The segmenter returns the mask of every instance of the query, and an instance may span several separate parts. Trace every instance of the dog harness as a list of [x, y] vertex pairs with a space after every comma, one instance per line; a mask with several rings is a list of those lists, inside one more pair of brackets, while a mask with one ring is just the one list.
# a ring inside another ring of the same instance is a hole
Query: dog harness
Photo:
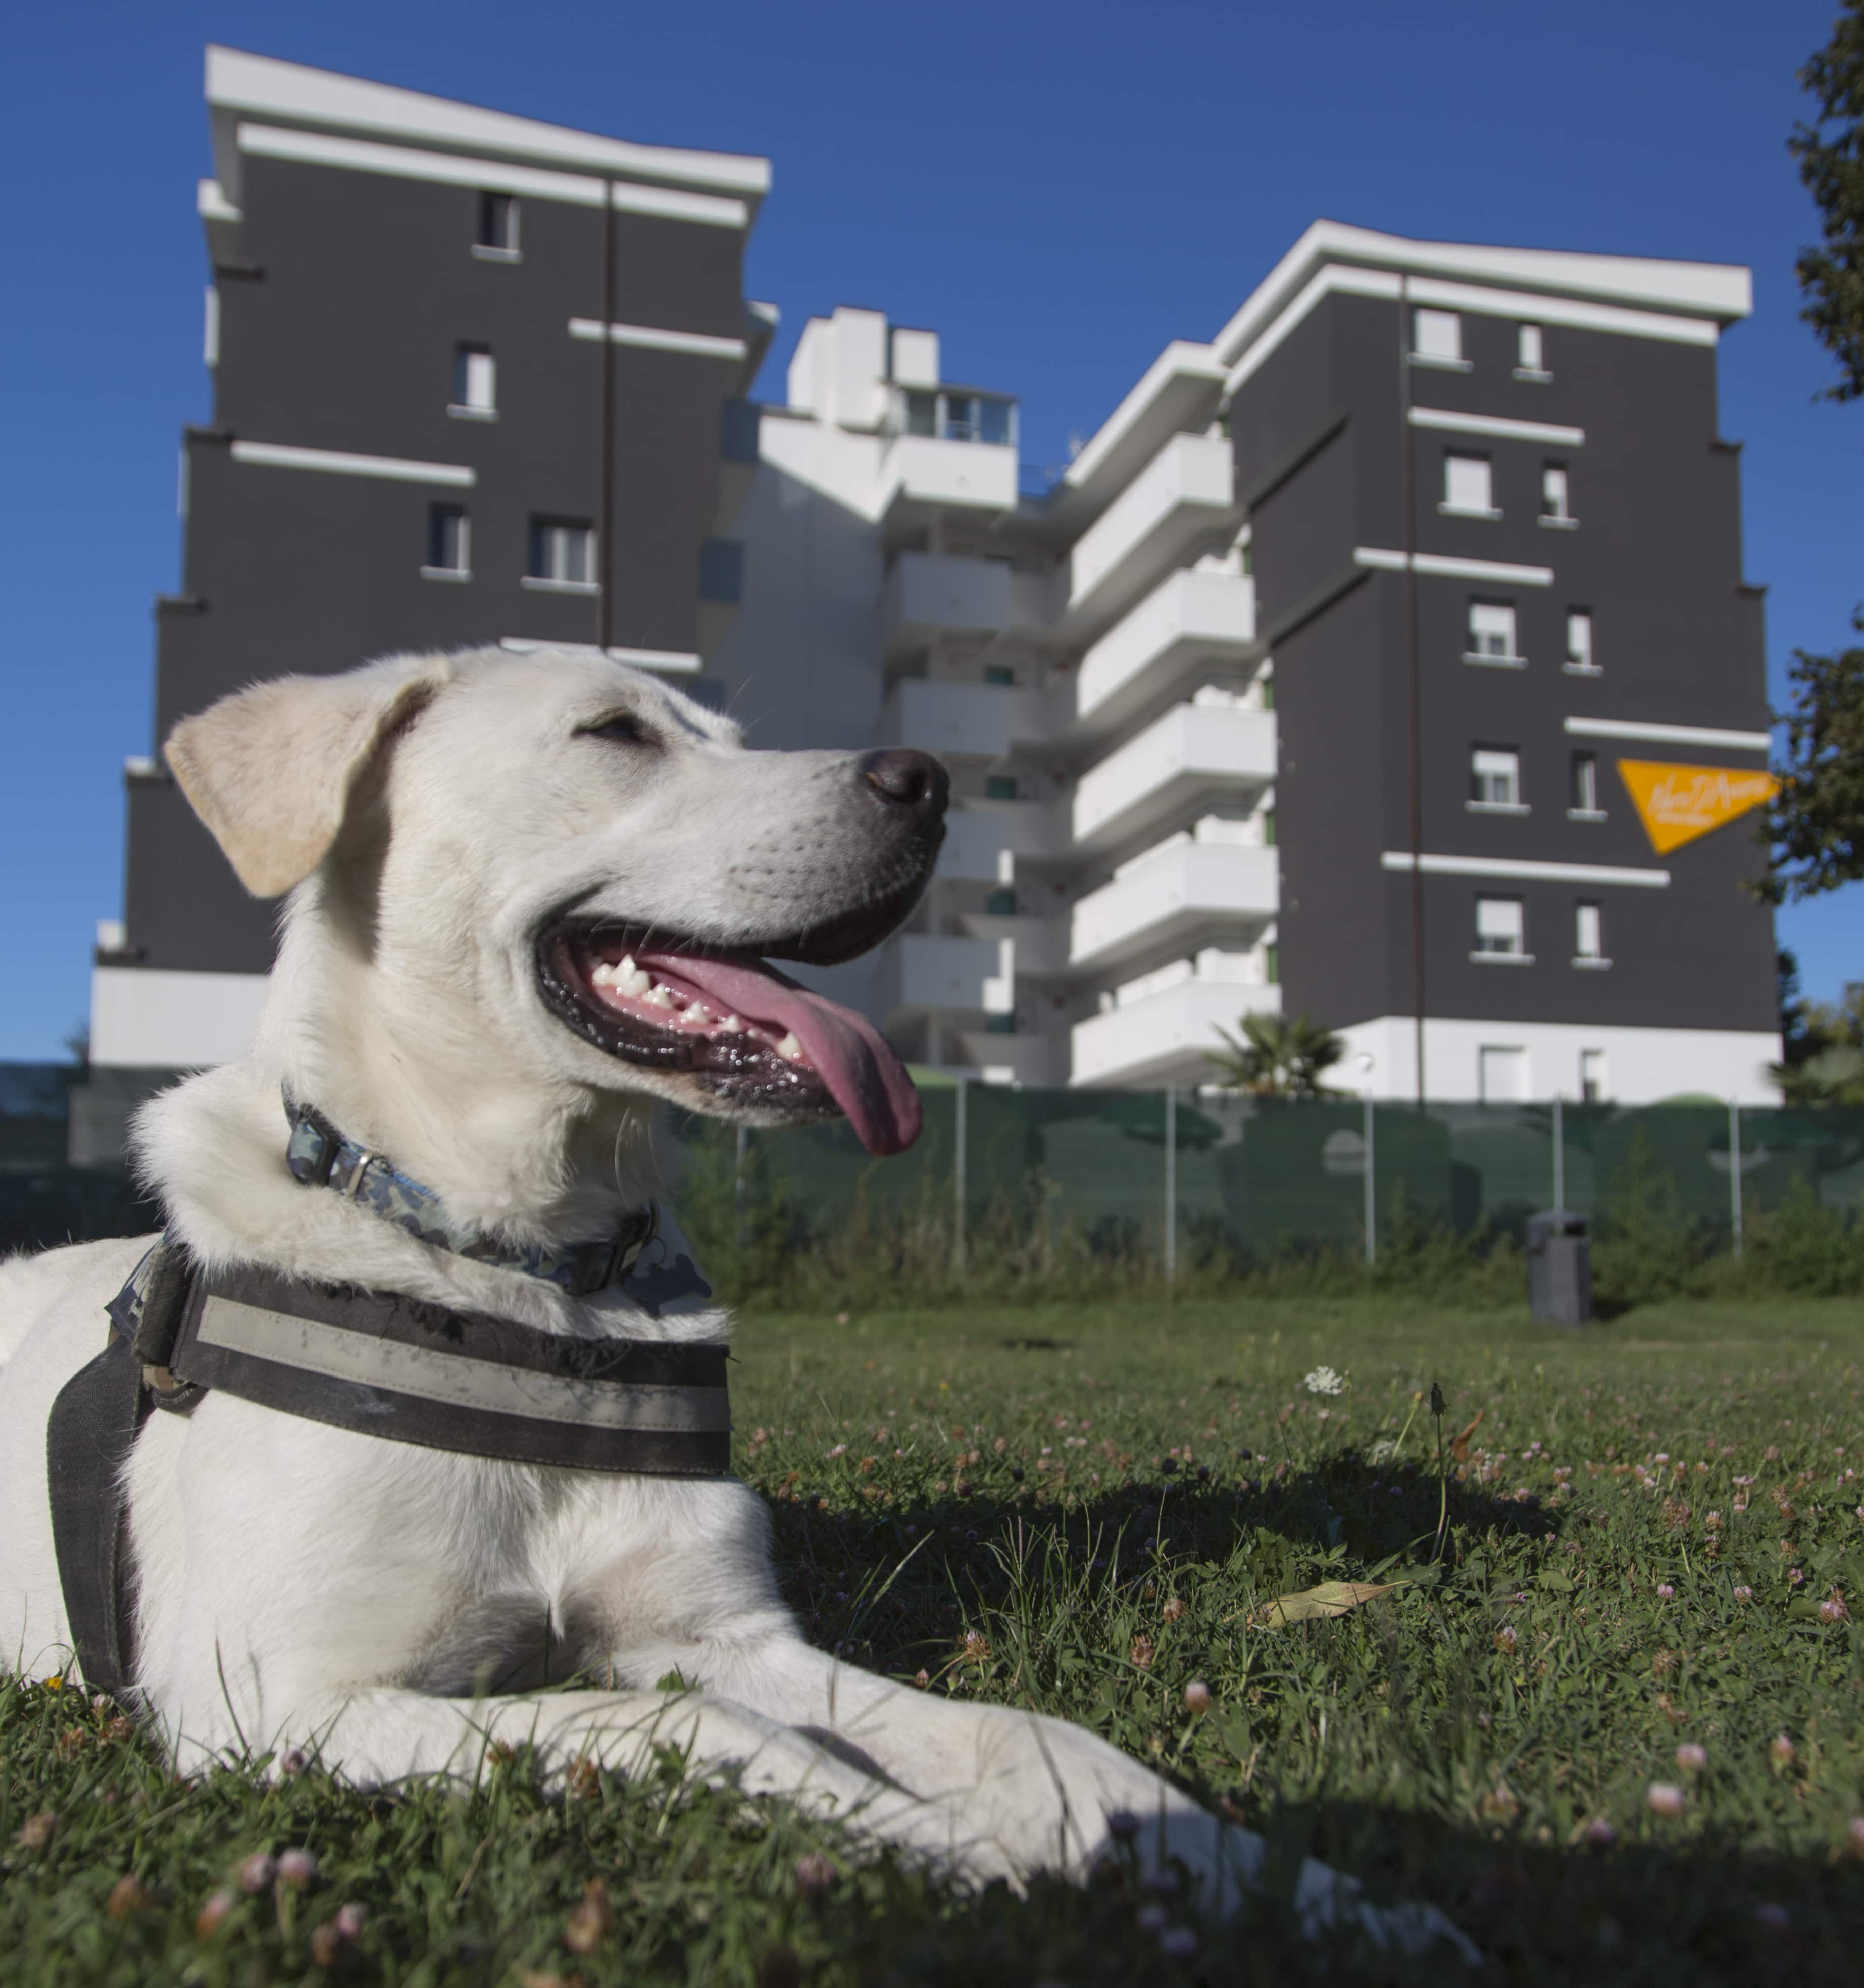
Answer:
[[[60, 1391], [48, 1423], [48, 1468], [55, 1546], [71, 1636], [87, 1686], [127, 1700], [134, 1674], [126, 1469], [137, 1435], [154, 1409], [187, 1415], [215, 1388], [270, 1408], [372, 1437], [513, 1462], [611, 1473], [717, 1479], [729, 1476], [729, 1417], [725, 1344], [576, 1337], [392, 1293], [295, 1280], [255, 1264], [204, 1271], [180, 1243], [165, 1239], [151, 1248], [109, 1306], [107, 1346]], [[573, 1251], [533, 1250], [513, 1267], [574, 1290], [597, 1271], [653, 1317], [702, 1308], [712, 1289], [649, 1209], [617, 1239]], [[294, 1177], [347, 1192], [374, 1178], [360, 1201], [439, 1247], [455, 1248], [431, 1207], [400, 1199], [415, 1184], [303, 1108], [293, 1117]], [[469, 1241], [458, 1253], [506, 1264], [506, 1255]]]

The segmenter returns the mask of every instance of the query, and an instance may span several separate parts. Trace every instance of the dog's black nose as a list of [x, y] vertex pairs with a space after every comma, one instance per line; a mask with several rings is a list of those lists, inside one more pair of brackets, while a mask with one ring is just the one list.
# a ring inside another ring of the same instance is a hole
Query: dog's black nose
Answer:
[[930, 756], [916, 750], [895, 749], [870, 752], [861, 762], [861, 777], [882, 801], [935, 819], [944, 812], [949, 793], [949, 776], [942, 765]]

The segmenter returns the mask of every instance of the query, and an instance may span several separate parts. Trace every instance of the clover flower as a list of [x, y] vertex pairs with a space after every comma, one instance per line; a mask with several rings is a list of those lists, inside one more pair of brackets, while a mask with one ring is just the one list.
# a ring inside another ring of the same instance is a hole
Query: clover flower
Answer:
[[1668, 1818], [1680, 1817], [1683, 1812], [1686, 1798], [1682, 1788], [1673, 1783], [1653, 1783], [1646, 1789], [1646, 1805], [1653, 1814]]
[[1684, 1772], [1693, 1774], [1702, 1773], [1707, 1766], [1707, 1756], [1705, 1748], [1696, 1743], [1686, 1742], [1677, 1746], [1674, 1756], [1677, 1767]]
[[1796, 1758], [1796, 1750], [1794, 1743], [1785, 1733], [1781, 1732], [1770, 1742], [1768, 1750], [1770, 1759], [1775, 1767], [1783, 1768], [1791, 1766]]
[[1185, 1685], [1183, 1696], [1186, 1708], [1194, 1716], [1201, 1716], [1208, 1710], [1211, 1702], [1211, 1692], [1208, 1684], [1200, 1680], [1195, 1680]]

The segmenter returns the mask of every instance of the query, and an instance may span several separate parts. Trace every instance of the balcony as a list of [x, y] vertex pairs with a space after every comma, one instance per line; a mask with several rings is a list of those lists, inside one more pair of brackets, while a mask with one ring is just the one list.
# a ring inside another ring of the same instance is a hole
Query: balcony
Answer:
[[987, 1082], [1010, 1082], [1031, 1087], [1061, 1087], [1067, 1083], [1067, 1043], [1064, 1036], [1026, 1033], [1010, 1034], [966, 1030], [956, 1034], [956, 1046], [963, 1060]]
[[1037, 629], [1050, 619], [1050, 584], [1044, 575], [1018, 573], [1006, 560], [903, 551], [894, 556], [883, 588], [879, 612], [881, 645], [888, 662], [924, 647], [939, 633], [996, 634], [1013, 628]]
[[1013, 948], [1013, 960], [1017, 976], [1051, 976], [1067, 972], [1067, 925], [1064, 919], [1023, 915], [1003, 915], [984, 913], [959, 915], [957, 921], [966, 935], [998, 943], [1008, 940]]
[[1007, 942], [968, 936], [905, 933], [888, 943], [882, 956], [876, 988], [882, 1013], [889, 1016], [933, 1011], [1005, 1013], [1014, 1007], [1014, 952]]
[[1017, 746], [1040, 742], [1048, 735], [1050, 704], [1049, 693], [1002, 686], [908, 679], [895, 683], [883, 708], [879, 734], [881, 744], [918, 748], [944, 759], [999, 759]]
[[1077, 901], [1072, 912], [1069, 962], [1074, 966], [1109, 967], [1168, 945], [1187, 944], [1194, 937], [1239, 936], [1249, 940], [1278, 911], [1279, 866], [1276, 849], [1187, 840], [1168, 844], [1128, 867], [1125, 874]]
[[1057, 632], [1069, 639], [1091, 639], [1115, 621], [1203, 543], [1234, 526], [1233, 458], [1230, 441], [1224, 436], [1176, 435], [1076, 543], [1071, 555], [1067, 607]]
[[1017, 859], [1045, 857], [1057, 854], [1059, 837], [1054, 810], [1047, 805], [1033, 803], [962, 805], [948, 815], [946, 837], [934, 874], [940, 879], [1006, 884], [1013, 881]]
[[1083, 656], [1076, 677], [1068, 738], [1093, 739], [1112, 732], [1143, 706], [1190, 685], [1191, 679], [1212, 664], [1246, 666], [1257, 657], [1255, 583], [1251, 576], [1193, 570], [1176, 570], [1142, 599]]
[[927, 524], [935, 512], [946, 508], [1002, 511], [1013, 510], [1017, 501], [1018, 456], [1014, 447], [902, 433], [886, 446], [881, 462], [881, 512], [887, 543], [897, 544], [903, 536]]
[[1274, 781], [1277, 752], [1276, 718], [1272, 712], [1230, 705], [1184, 704], [1172, 709], [1078, 779], [1072, 807], [1074, 843], [1086, 849], [1104, 849], [1157, 827], [1162, 821], [1207, 796], [1250, 799]]
[[1280, 1013], [1282, 989], [1277, 986], [1243, 986], [1192, 979], [1128, 1006], [1089, 1018], [1071, 1030], [1071, 1084], [1078, 1086], [1152, 1086], [1209, 1082], [1213, 1074], [1206, 1053], [1222, 1049], [1219, 1026], [1234, 1033], [1243, 1013]]

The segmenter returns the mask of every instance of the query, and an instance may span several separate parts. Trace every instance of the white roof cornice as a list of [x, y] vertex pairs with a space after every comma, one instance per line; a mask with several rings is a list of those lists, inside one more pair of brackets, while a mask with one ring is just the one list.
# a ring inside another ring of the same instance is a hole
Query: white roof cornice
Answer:
[[206, 96], [213, 115], [218, 178], [236, 199], [238, 172], [233, 130], [242, 117], [394, 140], [403, 144], [485, 154], [529, 163], [739, 195], [754, 205], [770, 188], [771, 165], [763, 157], [644, 145], [584, 132], [211, 44], [206, 50]]
[[1751, 272], [1746, 267], [1576, 252], [1419, 241], [1323, 219], [1310, 226], [1213, 341], [1213, 348], [1223, 360], [1233, 365], [1324, 262], [1338, 260], [1507, 288], [1535, 290], [1726, 323], [1749, 315], [1752, 308]]

